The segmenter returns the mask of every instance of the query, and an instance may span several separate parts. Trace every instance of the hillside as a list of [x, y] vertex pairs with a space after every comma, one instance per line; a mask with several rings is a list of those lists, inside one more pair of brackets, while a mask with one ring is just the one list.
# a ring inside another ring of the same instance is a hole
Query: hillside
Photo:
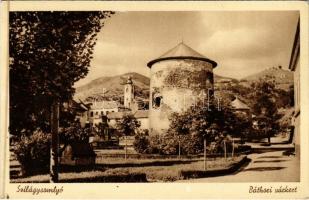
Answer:
[[[123, 84], [128, 76], [132, 76], [135, 87], [136, 96], [143, 99], [149, 99], [149, 90], [150, 80], [149, 78], [138, 73], [133, 72], [120, 75], [107, 77], [101, 77], [92, 81], [85, 85], [76, 88], [76, 93], [74, 97], [76, 100], [80, 99], [84, 101], [86, 100], [90, 100], [93, 98], [108, 98], [106, 99], [114, 98], [121, 99], [123, 96]], [[241, 80], [240, 83], [245, 86], [249, 86], [252, 82], [267, 78], [273, 77], [277, 83], [278, 87], [287, 91], [289, 87], [293, 84], [293, 72], [278, 68], [270, 68], [249, 76]], [[224, 86], [227, 83], [232, 82], [237, 83], [239, 80], [214, 74], [214, 79], [216, 87]], [[234, 93], [231, 90], [230, 93]]]
[[217, 83], [228, 81], [239, 81], [237, 79], [229, 78], [231, 77], [226, 77], [215, 74], [214, 75], [214, 82]]
[[267, 79], [274, 78], [275, 81], [281, 89], [288, 89], [290, 85], [292, 85], [294, 80], [293, 77], [293, 72], [279, 68], [280, 67], [272, 67], [255, 74], [248, 76], [242, 79], [241, 81], [246, 81], [250, 83], [256, 81], [257, 81], [260, 79]]
[[[76, 88], [76, 92], [74, 98], [76, 100], [80, 99], [84, 101], [87, 100], [91, 100], [91, 98], [102, 98], [104, 97], [108, 99], [116, 97], [122, 98], [123, 94], [123, 84], [128, 76], [132, 76], [133, 82], [135, 86], [136, 96], [144, 99], [148, 99], [149, 95], [149, 90], [150, 80], [149, 78], [138, 73], [132, 72], [133, 73], [128, 73], [120, 75], [107, 77], [101, 77], [92, 81], [85, 85]], [[221, 76], [214, 74], [214, 82], [227, 81], [233, 81], [234, 79]]]
[[108, 77], [101, 77], [92, 81], [89, 83], [85, 85], [76, 88], [76, 92], [74, 98], [74, 99], [78, 99], [85, 100], [89, 97], [104, 97], [108, 98], [121, 97], [123, 96], [123, 88], [124, 88], [123, 84], [129, 75], [133, 78], [133, 82], [135, 86], [135, 90], [137, 94], [137, 96], [144, 97], [146, 98], [149, 89], [150, 79], [147, 77], [137, 73], [127, 73], [125, 74]]

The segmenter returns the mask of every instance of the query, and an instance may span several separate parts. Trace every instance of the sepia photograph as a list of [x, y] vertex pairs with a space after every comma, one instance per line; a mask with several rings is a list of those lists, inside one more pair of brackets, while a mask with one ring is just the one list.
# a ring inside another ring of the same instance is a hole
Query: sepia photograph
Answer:
[[73, 198], [128, 199], [183, 199], [246, 198], [256, 199], [267, 198], [304, 198], [308, 196], [309, 130], [308, 118], [309, 92], [309, 53], [308, 4], [304, 2], [271, 2], [243, 1], [239, 2], [169, 1], [160, 2], [130, 1], [2, 1], [0, 5], [0, 42], [1, 46], [0, 59], [0, 131], [0, 198], [55, 199]]
[[138, 182], [142, 183], [167, 182], [207, 183], [268, 182], [300, 182], [300, 69], [299, 65], [300, 47], [300, 11], [82, 11], [11, 11], [9, 15], [9, 148], [10, 152], [9, 175], [11, 183], [117, 183]]

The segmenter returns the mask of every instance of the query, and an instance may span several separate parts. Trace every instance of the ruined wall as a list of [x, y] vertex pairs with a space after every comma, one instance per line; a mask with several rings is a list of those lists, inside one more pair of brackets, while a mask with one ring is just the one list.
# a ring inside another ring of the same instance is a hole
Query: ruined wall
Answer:
[[149, 116], [150, 120], [150, 130], [151, 134], [159, 134], [165, 132], [169, 125], [169, 121], [168, 119], [171, 113], [176, 112], [181, 112], [186, 110], [197, 102], [198, 99], [207, 98], [208, 93], [213, 91], [213, 79], [212, 64], [204, 61], [187, 59], [176, 59], [172, 60], [166, 60], [155, 63], [151, 68], [150, 97], [150, 112]]

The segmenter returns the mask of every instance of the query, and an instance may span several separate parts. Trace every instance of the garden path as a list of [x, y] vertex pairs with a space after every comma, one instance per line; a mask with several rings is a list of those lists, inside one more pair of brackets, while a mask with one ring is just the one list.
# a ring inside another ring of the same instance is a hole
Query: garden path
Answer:
[[230, 182], [298, 182], [300, 179], [300, 160], [299, 156], [289, 156], [283, 155], [283, 151], [272, 151], [274, 152], [269, 152], [257, 154], [258, 153], [251, 154], [247, 156], [252, 160], [249, 164], [239, 171], [233, 174], [218, 177], [200, 178], [197, 179], [183, 180], [179, 182], [223, 182], [221, 183]]

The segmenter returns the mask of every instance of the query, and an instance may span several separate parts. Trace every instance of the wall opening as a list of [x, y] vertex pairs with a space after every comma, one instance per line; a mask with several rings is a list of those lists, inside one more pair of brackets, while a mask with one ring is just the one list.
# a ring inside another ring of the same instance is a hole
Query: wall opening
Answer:
[[162, 103], [162, 96], [160, 95], [155, 95], [153, 99], [153, 108], [160, 108], [160, 107]]

